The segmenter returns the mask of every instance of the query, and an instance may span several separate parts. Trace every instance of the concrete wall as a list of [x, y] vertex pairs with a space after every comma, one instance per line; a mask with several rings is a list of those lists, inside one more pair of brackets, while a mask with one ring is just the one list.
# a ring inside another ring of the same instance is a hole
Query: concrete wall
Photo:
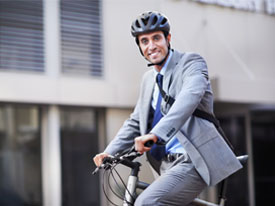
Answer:
[[46, 47], [45, 52], [46, 69], [45, 73], [8, 72], [0, 71], [0, 100], [10, 102], [24, 102], [54, 104], [84, 105], [128, 108], [134, 106], [138, 95], [139, 85], [142, 75], [147, 70], [146, 62], [140, 54], [130, 33], [130, 26], [133, 19], [140, 13], [147, 10], [157, 10], [166, 14], [171, 21], [172, 47], [182, 51], [192, 51], [200, 53], [208, 62], [210, 76], [214, 83], [215, 97], [217, 101], [255, 103], [275, 103], [274, 83], [275, 71], [274, 67], [275, 63], [275, 17], [259, 12], [244, 11], [212, 5], [208, 5], [186, 0], [140, 0], [136, 1], [122, 0], [102, 0], [103, 14], [102, 18], [103, 26], [104, 62], [103, 69], [105, 75], [101, 78], [73, 75], [65, 75], [60, 72], [60, 26], [57, 20], [59, 13], [57, 1], [45, 1], [45, 43]]
[[[110, 0], [104, 0], [105, 22], [105, 35], [108, 35], [105, 47], [109, 49], [106, 52], [106, 59], [112, 59], [113, 65], [105, 65], [110, 74], [109, 68], [115, 68], [116, 75], [122, 75], [123, 71], [119, 71], [122, 67], [127, 77], [123, 82], [127, 82], [128, 79], [133, 84], [137, 82], [146, 65], [145, 61], [142, 61], [130, 35], [130, 25], [132, 20], [140, 13], [147, 10], [157, 10], [166, 14], [169, 18], [171, 23], [172, 43], [172, 47], [181, 51], [192, 51], [200, 53], [206, 60], [209, 68], [210, 76], [213, 81], [216, 101], [221, 101], [255, 103], [275, 103], [275, 93], [272, 92], [275, 85], [274, 81], [275, 73], [275, 41], [273, 37], [275, 34], [275, 17], [259, 12], [251, 12], [211, 5], [207, 5], [185, 0], [140, 0], [135, 2], [131, 1], [123, 0], [114, 1]], [[114, 54], [118, 47], [120, 52]]]

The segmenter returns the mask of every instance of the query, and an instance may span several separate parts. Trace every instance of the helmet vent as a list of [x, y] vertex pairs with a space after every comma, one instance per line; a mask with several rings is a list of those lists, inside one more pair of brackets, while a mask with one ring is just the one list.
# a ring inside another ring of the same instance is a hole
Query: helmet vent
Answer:
[[148, 18], [145, 18], [147, 19], [142, 18], [142, 21], [144, 25], [147, 25], [148, 21]]
[[152, 25], [155, 25], [156, 24], [158, 20], [157, 16], [154, 16], [152, 23]]
[[136, 27], [141, 28], [141, 27], [138, 21], [136, 21]]
[[168, 20], [164, 18], [161, 23], [161, 25], [164, 25], [167, 21]]

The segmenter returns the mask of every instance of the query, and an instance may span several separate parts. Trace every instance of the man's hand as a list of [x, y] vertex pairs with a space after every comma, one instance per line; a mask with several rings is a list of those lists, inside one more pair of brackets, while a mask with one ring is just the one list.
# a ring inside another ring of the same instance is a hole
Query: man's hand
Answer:
[[94, 162], [97, 167], [98, 167], [103, 163], [103, 159], [108, 156], [110, 155], [106, 153], [99, 153], [101, 154], [97, 154], [93, 159]]
[[147, 141], [152, 140], [153, 140], [155, 144], [156, 143], [158, 138], [157, 137], [156, 135], [152, 134], [149, 134], [141, 136], [135, 138], [135, 150], [142, 154], [145, 152], [149, 151], [152, 148], [148, 147], [145, 147], [144, 145]]

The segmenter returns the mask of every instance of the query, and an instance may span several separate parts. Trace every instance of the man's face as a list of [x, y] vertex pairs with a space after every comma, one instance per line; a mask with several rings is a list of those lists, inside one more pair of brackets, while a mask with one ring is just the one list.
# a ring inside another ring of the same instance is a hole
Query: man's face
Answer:
[[154, 64], [161, 62], [166, 56], [168, 52], [168, 46], [170, 41], [171, 35], [169, 34], [166, 39], [162, 31], [156, 31], [146, 34], [142, 34], [138, 36], [139, 44], [140, 48], [143, 53], [145, 58], [149, 61]]

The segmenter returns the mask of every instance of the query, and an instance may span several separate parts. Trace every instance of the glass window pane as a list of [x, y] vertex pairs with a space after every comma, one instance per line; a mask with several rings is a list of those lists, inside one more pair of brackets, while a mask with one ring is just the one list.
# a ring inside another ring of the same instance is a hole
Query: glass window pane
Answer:
[[256, 196], [256, 205], [273, 205], [275, 193], [275, 167], [273, 163], [274, 161], [274, 155], [273, 151], [275, 147], [275, 110], [271, 111], [256, 111], [252, 112], [252, 127], [253, 149], [254, 173], [255, 188]]
[[41, 161], [40, 130], [39, 111], [38, 107], [24, 106], [0, 105], [0, 205], [10, 205], [14, 206], [21, 205], [42, 205], [41, 184]]
[[28, 1], [30, 0], [13, 0], [11, 1], [0, 1], [0, 69], [11, 70], [19, 70], [44, 71], [44, 45], [43, 28], [43, 5], [42, 0]]
[[77, 206], [88, 205], [92, 206], [96, 205], [100, 205], [99, 200], [99, 180], [98, 176], [92, 176], [92, 158], [98, 151], [98, 126], [97, 122], [98, 118], [98, 112], [92, 109], [74, 108], [62, 108], [61, 113], [61, 138], [62, 160], [62, 199], [63, 205], [70, 206]]
[[90, 1], [86, 0], [78, 1], [74, 1], [60, 0], [61, 16], [61, 27], [62, 69], [64, 73], [80, 74], [96, 76], [102, 76], [102, 45], [101, 12], [101, 1], [97, 0]]
[[[227, 190], [226, 197], [228, 198], [225, 205], [230, 206], [240, 205], [245, 206], [249, 206], [248, 185], [248, 169], [246, 164], [241, 170], [234, 174], [228, 179]], [[234, 148], [234, 152], [237, 156], [246, 154], [246, 139], [245, 122], [245, 118], [242, 116], [233, 115], [235, 116], [230, 116], [222, 118], [218, 118], [225, 133], [232, 144]], [[240, 193], [233, 192], [235, 191], [243, 191]]]

